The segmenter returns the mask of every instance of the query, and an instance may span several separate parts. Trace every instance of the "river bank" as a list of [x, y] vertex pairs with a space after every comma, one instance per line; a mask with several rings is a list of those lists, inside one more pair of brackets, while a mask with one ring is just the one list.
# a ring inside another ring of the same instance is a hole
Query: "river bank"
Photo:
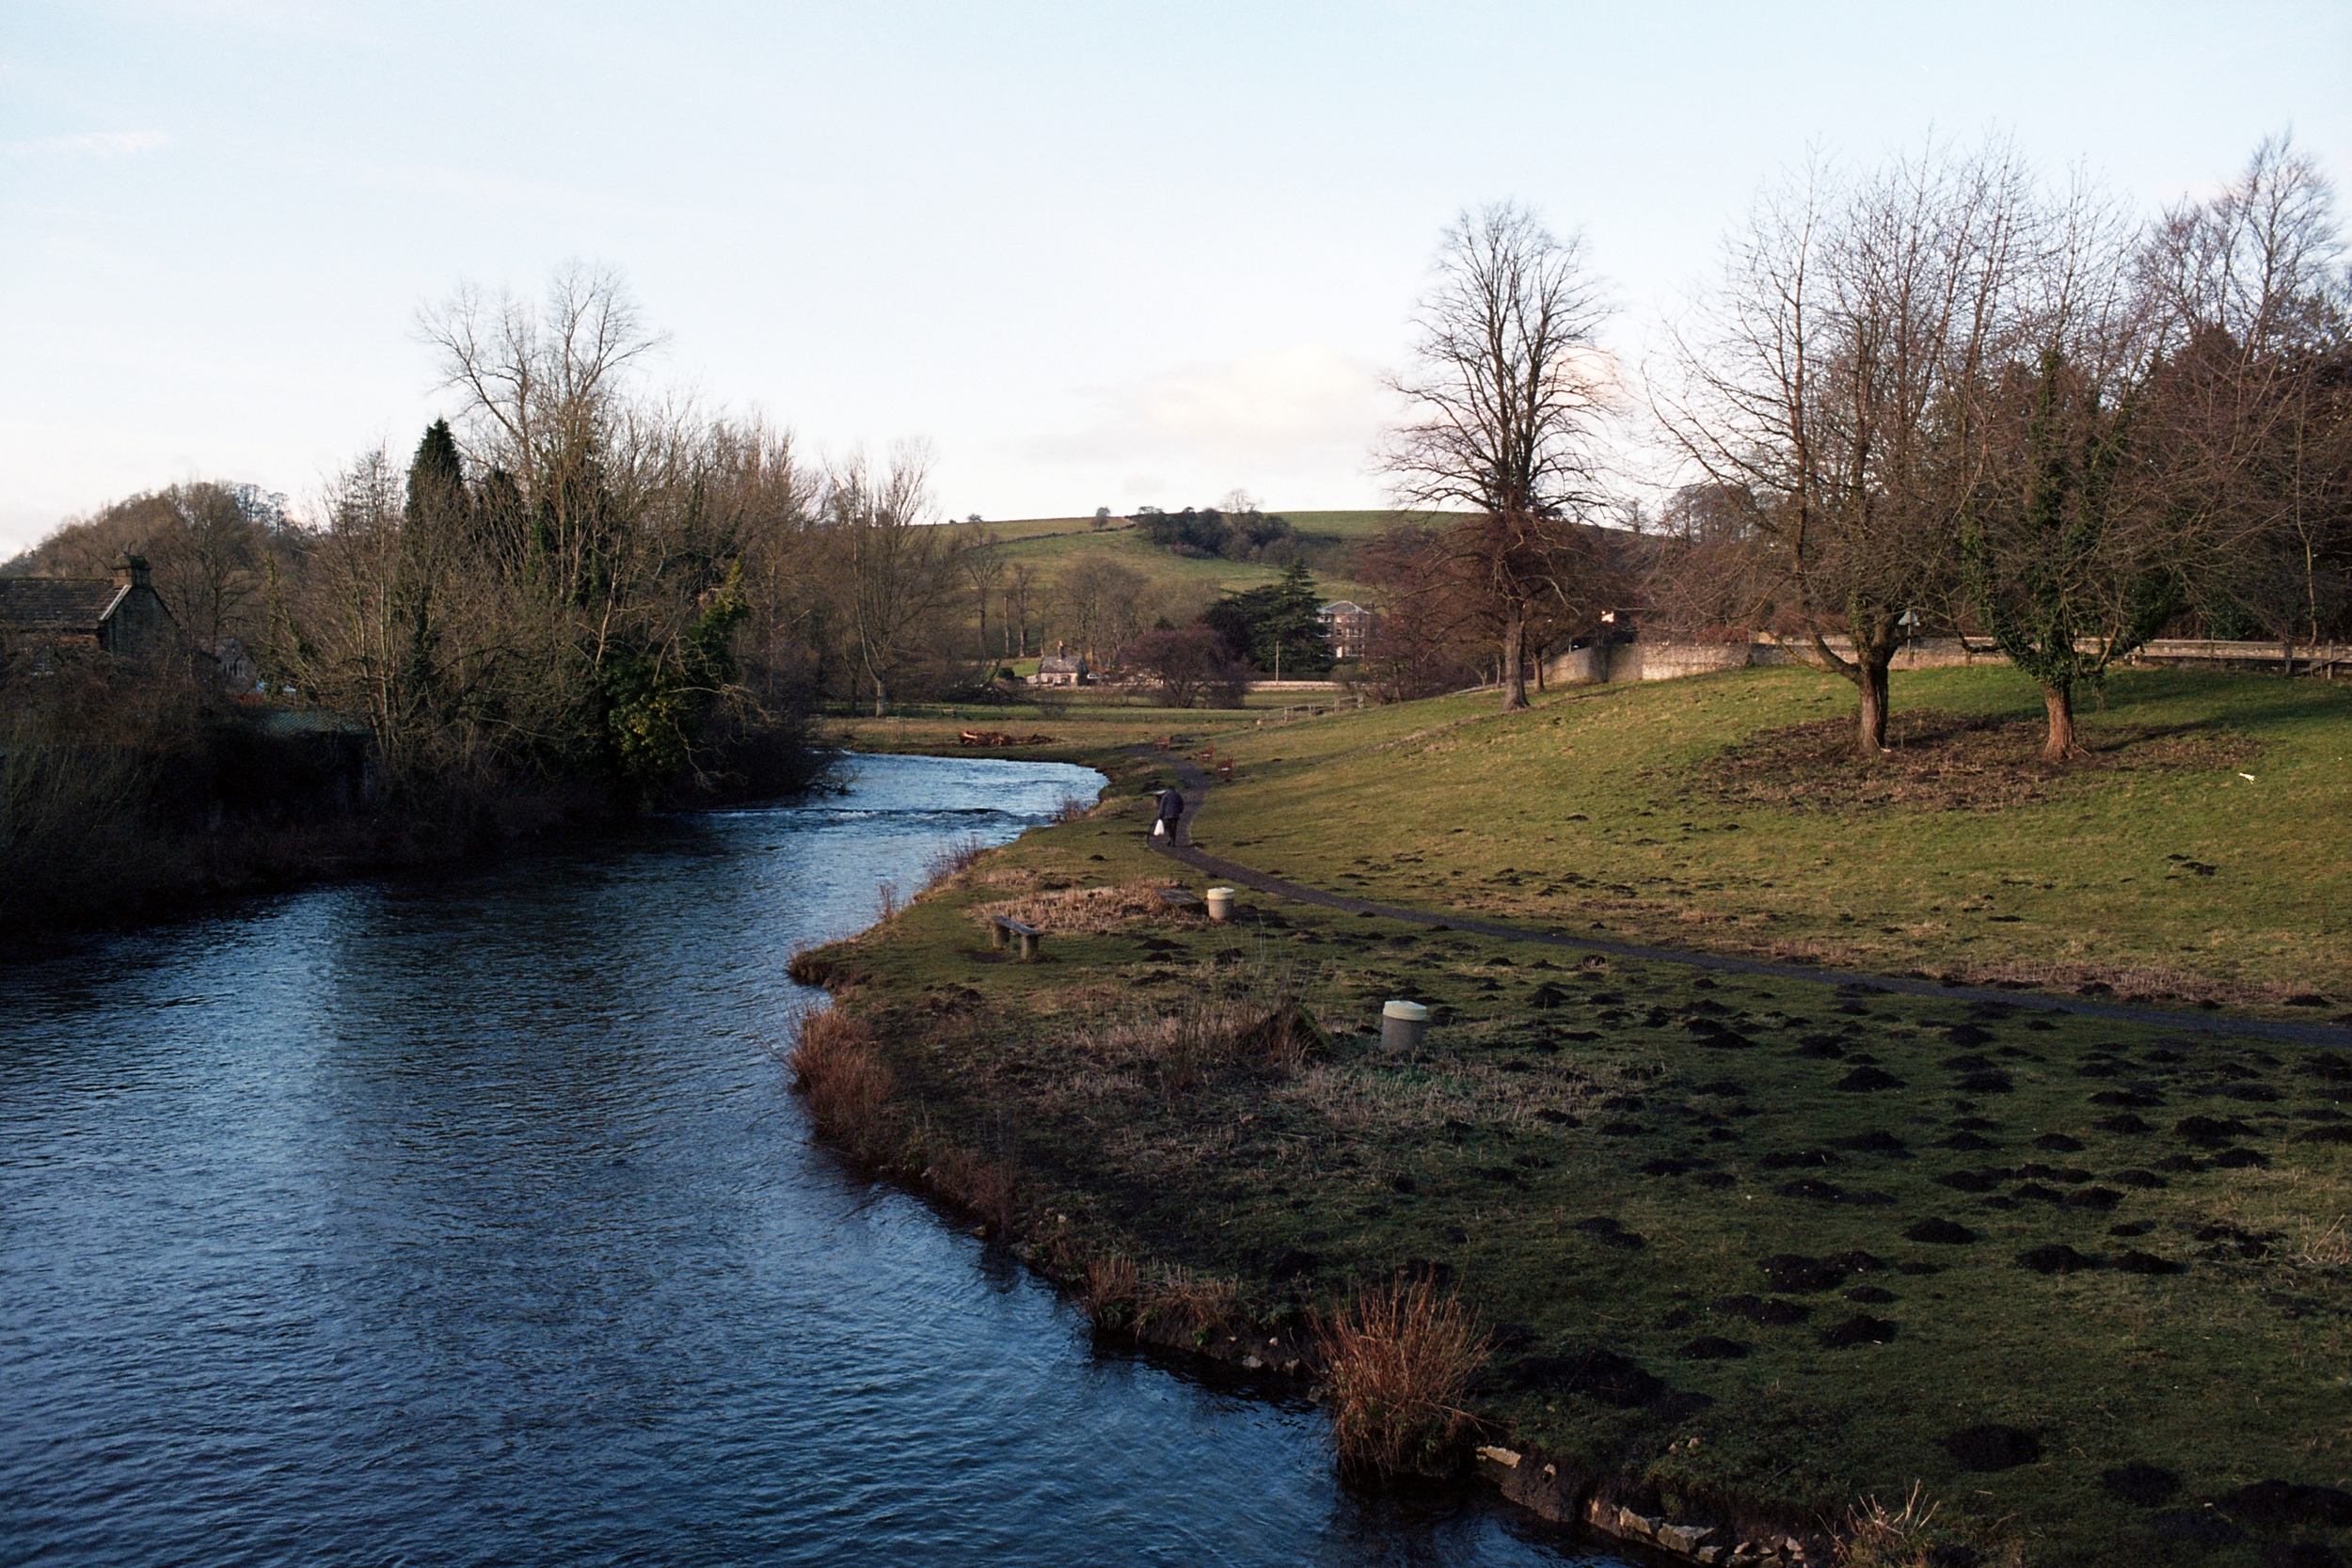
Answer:
[[[1149, 853], [1147, 789], [1174, 776], [1158, 752], [1120, 752], [1112, 791], [1093, 814], [975, 861], [880, 928], [800, 960], [871, 1034], [891, 1085], [859, 1136], [882, 1159], [904, 1125], [992, 1164], [987, 1208], [1056, 1279], [1163, 1335], [1242, 1346], [1241, 1327], [1298, 1331], [1383, 1279], [1431, 1278], [1470, 1302], [1496, 1340], [1470, 1405], [1483, 1424], [1459, 1451], [1529, 1508], [1722, 1562], [1795, 1543], [1820, 1562], [1873, 1520], [1880, 1561], [2083, 1563], [2328, 1561], [2352, 1523], [2339, 1415], [2347, 1310], [2346, 1056], [2326, 1046], [1932, 996], [1543, 949], [1479, 932], [1253, 896], [1227, 927], [1112, 890], [1208, 879]], [[1219, 848], [1288, 832], [1322, 775], [1258, 764], [1259, 787], [1213, 798], [1200, 824]], [[1369, 880], [1409, 863], [1425, 886], [1447, 879], [1442, 836], [1354, 844], [1327, 820], [1318, 854]], [[1426, 1049], [1392, 1058], [1375, 1045], [1380, 1002], [1402, 995], [1433, 1008]], [[1238, 1043], [1287, 1001], [1314, 1020], [1313, 1040], [1287, 1059]], [[981, 912], [1011, 905], [1048, 932], [1036, 964], [991, 946]], [[1361, 754], [1336, 728], [1225, 745], [1250, 775], [1252, 749]]]
[[10, 1561], [285, 1563], [377, 1560], [1057, 1565], [1085, 1560], [1530, 1568], [1570, 1561], [1508, 1512], [1446, 1495], [1373, 1497], [1336, 1485], [1321, 1446], [1319, 1412], [1104, 1341], [1010, 1255], [813, 1141], [775, 1055], [814, 995], [785, 977], [791, 952], [872, 923], [881, 881], [917, 886], [933, 856], [1043, 823], [1094, 775], [1024, 763], [871, 758], [841, 792], [797, 803], [683, 815], [430, 879], [350, 879], [110, 938], [0, 975], [0, 1535]]

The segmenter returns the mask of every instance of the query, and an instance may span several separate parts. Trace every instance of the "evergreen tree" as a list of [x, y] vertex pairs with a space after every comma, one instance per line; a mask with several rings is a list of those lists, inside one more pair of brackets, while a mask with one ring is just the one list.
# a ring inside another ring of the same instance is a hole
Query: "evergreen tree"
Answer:
[[1278, 582], [1229, 594], [1204, 610], [1200, 620], [1219, 633], [1235, 657], [1245, 659], [1262, 673], [1313, 678], [1327, 673], [1333, 663], [1319, 615], [1322, 600], [1306, 565], [1294, 561]]

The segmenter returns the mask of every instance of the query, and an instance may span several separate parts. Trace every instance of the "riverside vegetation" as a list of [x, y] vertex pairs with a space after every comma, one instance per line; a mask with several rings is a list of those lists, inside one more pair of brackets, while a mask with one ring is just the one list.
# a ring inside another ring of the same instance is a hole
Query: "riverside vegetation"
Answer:
[[[1806, 752], [1822, 685], [1790, 671], [1578, 692], [1516, 716], [1438, 700], [1272, 727], [1191, 733], [1238, 762], [1193, 825], [1209, 850], [1301, 881], [1434, 911], [1472, 909], [1544, 929], [2026, 986], [2216, 1003], [2312, 1025], [2294, 1040], [1642, 961], [1253, 896], [1230, 927], [1152, 908], [1145, 885], [1204, 879], [1147, 848], [1152, 791], [1173, 776], [1134, 711], [1059, 716], [1062, 752], [1113, 777], [1094, 810], [957, 865], [877, 928], [797, 961], [836, 997], [804, 1037], [800, 1063], [821, 1127], [848, 1148], [961, 1204], [1072, 1290], [1105, 1326], [1319, 1381], [1347, 1461], [1379, 1473], [1455, 1470], [1483, 1448], [1509, 1495], [1554, 1512], [1628, 1521], [1691, 1556], [1799, 1542], [1811, 1560], [1932, 1563], [2328, 1562], [2352, 1536], [2344, 1415], [2352, 1295], [2352, 1053], [2323, 1038], [2344, 1021], [2346, 694], [2321, 683], [2120, 671], [2083, 727], [2091, 765], [2038, 769], [2031, 690], [2004, 670], [1898, 673], [1902, 712], [1938, 714], [1883, 772], [1802, 774], [1747, 761]], [[1409, 1057], [1378, 1049], [1377, 1012], [1391, 996], [1432, 1006], [1430, 1039]], [[1050, 934], [1037, 964], [992, 949], [982, 917], [1012, 904]], [[860, 743], [926, 750], [916, 721]]]

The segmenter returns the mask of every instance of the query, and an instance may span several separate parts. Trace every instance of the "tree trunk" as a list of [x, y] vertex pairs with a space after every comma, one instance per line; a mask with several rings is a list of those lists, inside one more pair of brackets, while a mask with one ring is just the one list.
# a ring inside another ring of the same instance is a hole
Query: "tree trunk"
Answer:
[[886, 690], [882, 681], [877, 675], [874, 679], [875, 705], [874, 717], [879, 719], [886, 716]]
[[1874, 756], [1885, 751], [1889, 708], [1889, 656], [1857, 648], [1857, 672], [1854, 677], [1860, 697], [1858, 749], [1865, 756]]
[[1523, 615], [1515, 612], [1506, 620], [1503, 630], [1502, 652], [1502, 684], [1503, 690], [1502, 711], [1509, 712], [1526, 709], [1529, 705], [1526, 690], [1524, 665], [1524, 646], [1525, 624]]
[[2063, 685], [2044, 685], [2043, 692], [2047, 721], [2047, 731], [2042, 756], [2043, 761], [2056, 763], [2067, 761], [2081, 752], [2077, 743], [2071, 684]]

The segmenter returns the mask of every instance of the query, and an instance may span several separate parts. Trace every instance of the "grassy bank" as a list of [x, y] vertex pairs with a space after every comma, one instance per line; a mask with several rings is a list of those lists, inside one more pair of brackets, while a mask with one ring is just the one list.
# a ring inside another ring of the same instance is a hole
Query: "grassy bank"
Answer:
[[[2031, 687], [2003, 667], [1897, 673], [1897, 756], [1867, 767], [1845, 757], [1851, 689], [1802, 670], [1760, 670], [1691, 680], [1572, 689], [1520, 716], [1497, 717], [1484, 693], [1283, 724], [1262, 716], [1070, 707], [1053, 755], [1120, 768], [1119, 745], [1178, 727], [1240, 764], [1193, 828], [1195, 840], [1230, 858], [1305, 882], [1412, 907], [1481, 912], [1640, 942], [2070, 990], [2087, 986], [2176, 1006], [2205, 1000], [2305, 1018], [2345, 1010], [2288, 1006], [2352, 969], [2352, 687], [2193, 672], [2120, 671], [2083, 717], [2087, 761], [2055, 772], [2035, 763], [2040, 703]], [[853, 745], [952, 750], [951, 722], [854, 727]]]
[[[1837, 1524], [1866, 1498], [1933, 1502], [1930, 1539], [2033, 1563], [2262, 1562], [2296, 1544], [2352, 1545], [2352, 1062], [2345, 1053], [1575, 955], [1261, 899], [1230, 927], [1082, 893], [1181, 872], [1143, 844], [1160, 758], [1123, 751], [1168, 719], [1106, 708], [1054, 749], [1115, 771], [1103, 807], [977, 860], [878, 929], [809, 958], [871, 1035], [890, 1079], [844, 1138], [874, 1158], [934, 1165], [1065, 1280], [1160, 1279], [1126, 1309], [1165, 1319], [1201, 1299], [1285, 1337], [1400, 1273], [1458, 1291], [1496, 1338], [1470, 1397], [1485, 1441], [1527, 1454], [1514, 1486], [1600, 1491], [1640, 1513], [1757, 1531]], [[1525, 717], [1482, 718], [1489, 698], [1410, 705], [1265, 730], [1229, 715], [1216, 744], [1244, 764], [1202, 812], [1198, 836], [1232, 858], [1412, 905], [1474, 907], [1543, 924], [1761, 951], [1799, 942], [1881, 966], [2079, 964], [2282, 1005], [2344, 973], [2345, 694], [2306, 683], [2127, 674], [2088, 722], [2098, 764], [2031, 786], [1867, 779], [1789, 800], [1787, 731], [1838, 705], [1843, 690], [1782, 672], [1581, 694]], [[1993, 720], [2027, 709], [2006, 672], [1955, 671], [1899, 681], [1901, 705]], [[992, 948], [975, 911], [1009, 902], [1048, 930], [1045, 962], [1023, 964]], [[1386, 1055], [1373, 1035], [1382, 1000], [1426, 1001], [1438, 1022], [1421, 1053]], [[1285, 998], [1323, 1026], [1295, 1053], [1251, 1045]], [[1777, 763], [1711, 766], [1740, 745]], [[1963, 751], [2003, 731], [1960, 728]]]

